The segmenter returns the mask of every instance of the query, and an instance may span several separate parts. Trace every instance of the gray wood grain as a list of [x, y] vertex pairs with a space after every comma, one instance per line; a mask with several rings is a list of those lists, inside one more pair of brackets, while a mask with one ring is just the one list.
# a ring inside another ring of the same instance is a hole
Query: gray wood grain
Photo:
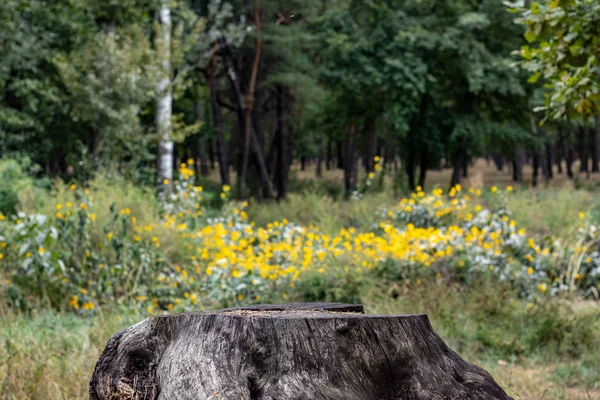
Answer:
[[149, 318], [115, 335], [108, 343], [97, 364], [90, 383], [90, 399], [95, 400], [298, 400], [303, 399], [336, 400], [390, 400], [511, 399], [486, 371], [465, 361], [448, 347], [433, 330], [426, 315], [364, 315], [362, 306], [330, 303], [295, 303], [286, 305], [269, 305], [230, 309], [204, 313], [190, 313]]

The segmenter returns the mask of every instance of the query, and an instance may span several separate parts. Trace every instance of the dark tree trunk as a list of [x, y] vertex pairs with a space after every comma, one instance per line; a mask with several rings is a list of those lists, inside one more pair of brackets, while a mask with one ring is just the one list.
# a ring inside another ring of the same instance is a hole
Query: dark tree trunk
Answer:
[[549, 143], [546, 144], [545, 158], [544, 163], [545, 161], [545, 178], [547, 182], [548, 182], [553, 179], [553, 152], [552, 145]]
[[337, 168], [342, 169], [344, 169], [344, 154], [343, 143], [342, 141], [338, 141], [336, 142], [337, 154]]
[[294, 153], [295, 133], [294, 128], [292, 124], [287, 124], [287, 136], [286, 134], [287, 144], [286, 149], [287, 153], [288, 171], [291, 166], [292, 166], [294, 158]]
[[416, 189], [415, 178], [416, 180], [415, 165], [414, 152], [409, 150], [406, 155], [405, 159], [403, 160], [404, 168], [406, 172], [409, 189], [413, 193]]
[[[198, 165], [198, 173], [203, 176], [209, 176], [209, 162], [207, 154], [206, 145], [206, 141], [204, 137], [204, 133], [202, 127], [198, 133], [197, 151]], [[200, 98], [197, 101], [196, 114], [197, 112], [197, 119], [200, 123], [204, 123], [205, 119], [204, 103], [204, 99]]]
[[589, 152], [587, 140], [586, 141], [587, 132], [586, 127], [580, 126], [577, 130], [576, 136], [577, 138], [577, 151], [579, 156], [580, 162], [580, 172], [585, 172], [589, 179]]
[[323, 144], [321, 143], [319, 144], [317, 161], [316, 170], [316, 177], [318, 178], [322, 177], [322, 164], [324, 156], [323, 148]]
[[555, 160], [557, 168], [557, 172], [558, 174], [562, 174], [563, 173], [562, 162], [565, 157], [565, 146], [564, 139], [561, 127], [559, 125], [558, 130], [558, 141], [555, 147]]
[[214, 148], [214, 144], [212, 139], [208, 139], [207, 142], [208, 155], [210, 163], [210, 169], [213, 170], [215, 169], [215, 159]]
[[117, 334], [110, 339], [96, 364], [90, 383], [90, 399], [183, 400], [211, 399], [260, 400], [399, 400], [465, 399], [476, 400], [512, 400], [485, 370], [467, 362], [449, 348], [433, 330], [427, 315], [365, 315], [362, 306], [328, 303], [293, 303], [281, 305], [267, 305], [207, 312], [151, 317]]
[[503, 155], [499, 154], [494, 154], [492, 157], [492, 158], [497, 169], [497, 171], [503, 171], [505, 163], [505, 161]]
[[343, 149], [344, 181], [347, 196], [351, 194], [357, 190], [358, 176], [358, 153], [354, 141], [355, 131], [356, 129], [354, 125], [350, 125], [346, 130]]
[[365, 155], [365, 168], [367, 173], [374, 172], [374, 158], [376, 154], [377, 146], [377, 137], [373, 131], [373, 122], [369, 118], [365, 123], [364, 129], [364, 133], [368, 140]]
[[301, 171], [305, 171], [306, 163], [306, 156], [302, 155], [304, 156], [301, 156]]
[[532, 173], [532, 183], [533, 187], [536, 187], [538, 182], [538, 177], [539, 163], [540, 157], [538, 152], [536, 151], [533, 156], [532, 165], [533, 172]]
[[453, 166], [453, 170], [452, 174], [450, 187], [452, 188], [461, 183], [462, 179], [465, 174], [463, 170], [465, 166], [466, 162], [466, 157], [463, 146], [463, 138], [459, 137], [457, 140], [457, 149], [455, 150], [452, 162]]
[[522, 169], [526, 159], [525, 150], [522, 145], [518, 145], [513, 156], [513, 181], [520, 183], [524, 182], [523, 181], [523, 173]]
[[590, 129], [590, 139], [591, 145], [590, 147], [592, 155], [592, 173], [600, 173], [600, 113], [595, 119], [595, 127]]
[[572, 166], [574, 158], [574, 152], [572, 148], [573, 147], [567, 147], [566, 152], [566, 167], [567, 175], [569, 179], [573, 179], [574, 177]]
[[327, 142], [327, 146], [326, 163], [326, 169], [329, 170], [331, 169], [331, 166], [333, 154], [333, 143], [332, 139], [329, 138]]
[[425, 144], [423, 144], [423, 147], [420, 152], [419, 167], [419, 176], [418, 185], [422, 188], [420, 189], [424, 190], [426, 178], [426, 175], [428, 167], [428, 149], [427, 149]]
[[286, 135], [285, 104], [285, 89], [280, 85], [278, 85], [277, 90], [278, 99], [276, 108], [277, 124], [275, 132], [275, 136], [274, 145], [277, 149], [276, 162], [276, 166], [274, 170], [274, 178], [277, 189], [277, 199], [280, 200], [286, 197], [287, 193], [287, 187], [288, 175], [290, 164], [288, 157], [289, 154], [288, 149], [289, 144]]
[[[247, 143], [253, 152], [258, 171], [262, 182], [266, 197], [275, 197], [275, 190], [269, 176], [263, 151], [255, 131], [251, 115], [246, 108], [244, 97], [239, 86], [239, 78], [234, 66], [233, 58], [228, 44], [225, 38], [221, 37], [219, 41], [220, 50], [224, 57], [228, 72], [227, 75], [232, 89], [233, 97], [236, 103], [237, 118], [239, 126], [240, 137], [244, 139], [242, 145], [243, 147]], [[238, 171], [241, 175], [239, 185], [242, 192], [246, 183], [244, 177], [241, 173], [244, 168], [238, 168]], [[246, 157], [242, 156], [242, 164], [240, 167], [244, 167]], [[243, 149], [242, 155], [247, 151]]]
[[219, 169], [222, 185], [230, 185], [229, 170], [229, 163], [227, 149], [227, 145], [225, 137], [223, 117], [218, 102], [218, 94], [216, 78], [216, 58], [213, 58], [209, 71], [209, 86], [211, 102], [211, 108], [213, 116], [213, 123], [217, 133], [216, 146], [218, 162], [219, 162]]

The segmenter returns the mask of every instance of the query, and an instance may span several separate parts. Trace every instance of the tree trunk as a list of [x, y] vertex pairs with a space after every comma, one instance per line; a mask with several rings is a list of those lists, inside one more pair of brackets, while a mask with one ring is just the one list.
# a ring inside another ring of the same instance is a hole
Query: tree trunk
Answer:
[[365, 315], [362, 306], [328, 303], [293, 303], [281, 305], [266, 305], [209, 312], [151, 317], [113, 336], [107, 344], [97, 363], [90, 382], [90, 399], [183, 400], [209, 399], [262, 400], [399, 400], [465, 399], [478, 400], [512, 400], [485, 370], [466, 361], [448, 347], [433, 330], [427, 315]]
[[409, 189], [412, 193], [416, 190], [415, 177], [415, 167], [414, 152], [409, 149], [406, 156], [403, 160], [404, 168], [406, 172]]
[[[204, 130], [202, 126], [198, 135], [197, 147], [198, 157], [198, 171], [201, 176], [209, 176], [209, 162], [206, 147], [206, 140], [204, 137]], [[197, 99], [196, 107], [197, 121], [201, 123], [205, 122], [204, 100], [201, 97]]]
[[344, 154], [343, 158], [344, 172], [344, 181], [346, 193], [348, 196], [357, 190], [358, 174], [358, 155], [354, 141], [355, 131], [355, 126], [351, 125], [346, 130], [346, 134], [344, 140]]
[[277, 147], [276, 160], [276, 166], [274, 170], [274, 179], [277, 190], [277, 199], [280, 200], [286, 197], [287, 191], [287, 182], [290, 165], [288, 157], [289, 155], [287, 147], [288, 145], [288, 141], [286, 137], [286, 122], [284, 117], [285, 107], [285, 90], [281, 85], [277, 85], [277, 92], [278, 97], [276, 109], [277, 123], [275, 133], [275, 141], [274, 145]]
[[374, 172], [374, 158], [376, 154], [377, 146], [377, 137], [373, 129], [373, 121], [369, 119], [365, 123], [364, 132], [365, 136], [368, 137], [367, 147], [365, 154], [365, 168], [367, 173]]
[[306, 163], [306, 156], [302, 155], [301, 158], [301, 171], [305, 171]]
[[340, 169], [344, 169], [344, 157], [343, 153], [344, 153], [342, 141], [337, 141], [336, 145], [337, 149], [337, 167]]
[[166, 192], [170, 192], [172, 188], [173, 172], [173, 142], [171, 138], [171, 132], [172, 128], [171, 124], [172, 104], [170, 51], [171, 41], [171, 18], [170, 11], [167, 0], [163, 0], [159, 14], [160, 30], [160, 51], [158, 51], [160, 59], [160, 77], [157, 86], [157, 97], [155, 115], [155, 120], [157, 132], [159, 137], [158, 152], [158, 179], [160, 187]]
[[229, 161], [226, 141], [225, 137], [223, 117], [218, 102], [218, 95], [216, 77], [216, 59], [214, 56], [209, 71], [209, 84], [211, 103], [211, 108], [213, 116], [213, 123], [217, 132], [216, 149], [219, 166], [219, 169], [222, 185], [230, 185], [229, 168]]
[[574, 175], [573, 172], [572, 167], [574, 156], [572, 147], [569, 146], [566, 150], [566, 167], [567, 175], [569, 179], [573, 179]]
[[452, 188], [461, 183], [462, 177], [464, 176], [464, 172], [462, 170], [465, 164], [466, 160], [466, 156], [463, 147], [463, 138], [459, 137], [457, 140], [457, 148], [455, 151], [453, 162], [453, 170], [450, 187]]
[[499, 172], [503, 171], [505, 163], [503, 155], [499, 154], [493, 154], [492, 158], [496, 167]]
[[522, 169], [526, 159], [525, 150], [522, 145], [518, 145], [513, 156], [513, 181], [520, 183], [523, 182], [523, 173]]
[[215, 161], [214, 146], [212, 138], [207, 140], [208, 155], [210, 163], [210, 169], [213, 170], [215, 169]]
[[326, 169], [329, 170], [331, 169], [331, 166], [333, 154], [333, 142], [331, 138], [329, 138], [327, 142], [326, 164]]
[[600, 114], [595, 117], [595, 127], [590, 129], [591, 143], [591, 147], [590, 147], [592, 154], [592, 173], [600, 173]]
[[559, 124], [558, 131], [558, 142], [556, 143], [555, 150], [555, 162], [557, 167], [557, 171], [558, 175], [563, 173], [562, 162], [565, 157], [565, 150], [564, 139], [561, 127]]
[[540, 157], [539, 158], [539, 153], [536, 151], [533, 156], [532, 165], [533, 172], [532, 173], [532, 186], [536, 188], [538, 181], [539, 165], [539, 161]]
[[316, 177], [318, 178], [322, 177], [322, 164], [324, 156], [323, 145], [321, 142], [318, 146], [318, 152], [316, 170]]
[[247, 175], [248, 165], [248, 160], [250, 152], [250, 141], [256, 141], [260, 148], [260, 143], [256, 137], [251, 138], [253, 129], [252, 122], [252, 114], [255, 98], [255, 90], [258, 71], [261, 56], [262, 40], [261, 42], [260, 7], [260, 0], [254, 0], [254, 20], [256, 39], [256, 43], [254, 60], [251, 75], [248, 92], [246, 99], [246, 113], [244, 127], [245, 125], [244, 139], [243, 158], [239, 180], [239, 197], [242, 199], [246, 198]]
[[580, 168], [579, 172], [585, 172], [589, 179], [589, 159], [588, 144], [586, 140], [587, 133], [585, 126], [580, 126], [577, 130], [576, 136], [577, 138], [577, 151], [579, 156], [580, 162]]
[[545, 175], [545, 178], [547, 182], [551, 181], [553, 178], [553, 151], [551, 143], [547, 143], [545, 149], [545, 167], [544, 171]]
[[[275, 191], [268, 172], [263, 151], [252, 123], [246, 124], [253, 121], [247, 121], [247, 116], [244, 99], [239, 86], [238, 75], [234, 67], [232, 55], [229, 46], [225, 37], [219, 39], [219, 45], [227, 65], [228, 76], [232, 89], [234, 99], [236, 103], [237, 119], [240, 126], [240, 132], [245, 136], [248, 126], [250, 127], [249, 138], [250, 144], [254, 152], [255, 160], [260, 176], [266, 196], [267, 197], [275, 197]], [[242, 185], [240, 180], [240, 190]]]
[[425, 187], [426, 175], [428, 167], [428, 153], [427, 148], [425, 144], [423, 144], [423, 147], [420, 152], [419, 167], [419, 177], [418, 184], [421, 188], [423, 191]]

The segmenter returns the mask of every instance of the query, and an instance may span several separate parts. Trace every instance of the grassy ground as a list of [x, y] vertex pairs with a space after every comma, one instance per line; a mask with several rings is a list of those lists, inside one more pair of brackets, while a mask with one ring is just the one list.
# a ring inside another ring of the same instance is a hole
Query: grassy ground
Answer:
[[[466, 292], [440, 284], [427, 287], [385, 288], [375, 284], [366, 289], [362, 294], [369, 313], [428, 313], [435, 329], [449, 345], [466, 359], [487, 369], [507, 392], [516, 399], [561, 399], [578, 400], [600, 398], [599, 363], [597, 351], [600, 346], [600, 307], [589, 304], [574, 307], [566, 303], [532, 304], [511, 301], [509, 292], [485, 290]], [[0, 398], [8, 400], [26, 399], [63, 400], [87, 399], [87, 384], [96, 360], [108, 339], [121, 329], [139, 321], [142, 317], [134, 313], [113, 312], [88, 320], [46, 311], [27, 316], [4, 313], [0, 323]]]
[[[427, 286], [406, 286], [397, 282], [360, 282], [359, 293], [353, 293], [374, 313], [428, 313], [435, 329], [449, 345], [465, 358], [486, 368], [514, 399], [600, 399], [600, 306], [596, 303], [562, 299], [539, 304], [519, 300], [493, 283], [482, 284], [478, 289], [467, 291], [438, 282]], [[42, 399], [46, 400], [87, 399], [88, 381], [95, 362], [108, 339], [115, 333], [143, 318], [139, 313], [119, 309], [106, 310], [97, 318], [89, 319], [48, 311], [40, 311], [28, 316], [15, 314], [0, 308], [0, 400]], [[328, 233], [350, 226], [366, 230], [377, 220], [378, 209], [399, 201], [389, 191], [368, 193], [361, 202], [335, 200], [341, 181], [340, 171], [326, 171], [323, 180], [312, 182], [314, 171], [309, 168], [305, 171], [295, 171], [295, 191], [286, 202], [250, 204], [249, 217], [259, 225], [283, 218], [306, 225], [315, 224]], [[535, 236], [556, 235], [571, 241], [581, 211], [596, 223], [600, 222], [600, 204], [594, 191], [581, 189], [582, 185], [558, 178], [555, 186], [533, 190], [517, 188], [507, 198], [517, 223]], [[99, 180], [94, 202], [108, 206], [114, 197], [122, 200], [118, 207], [129, 207], [144, 224], [156, 221], [157, 206], [153, 194], [118, 182], [109, 183]], [[477, 168], [472, 168], [467, 185], [478, 187], [495, 184], [505, 186], [511, 184], [508, 171], [499, 172], [479, 161]], [[68, 188], [59, 185], [55, 197], [44, 199], [26, 192], [20, 194], [24, 211], [52, 213], [56, 203], [66, 203]], [[448, 171], [429, 173], [428, 186], [439, 185], [445, 188], [449, 180]], [[177, 248], [177, 237], [172, 237], [162, 245]], [[98, 215], [98, 220], [109, 217], [105, 215]]]

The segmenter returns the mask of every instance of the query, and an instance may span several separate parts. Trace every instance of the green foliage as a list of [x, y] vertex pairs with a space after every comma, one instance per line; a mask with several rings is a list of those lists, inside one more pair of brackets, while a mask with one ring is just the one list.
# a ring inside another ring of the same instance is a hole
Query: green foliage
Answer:
[[545, 110], [554, 119], [577, 116], [596, 116], [600, 111], [600, 88], [597, 77], [600, 66], [599, 54], [600, 42], [599, 30], [600, 22], [600, 4], [593, 0], [545, 0], [533, 2], [526, 6], [525, 1], [505, 2], [512, 12], [521, 14], [517, 21], [526, 28], [525, 37], [530, 44], [522, 47], [518, 52], [523, 59], [521, 63], [525, 69], [531, 73], [529, 83], [535, 83], [543, 76], [548, 92], [545, 98], [545, 106], [538, 109]]

